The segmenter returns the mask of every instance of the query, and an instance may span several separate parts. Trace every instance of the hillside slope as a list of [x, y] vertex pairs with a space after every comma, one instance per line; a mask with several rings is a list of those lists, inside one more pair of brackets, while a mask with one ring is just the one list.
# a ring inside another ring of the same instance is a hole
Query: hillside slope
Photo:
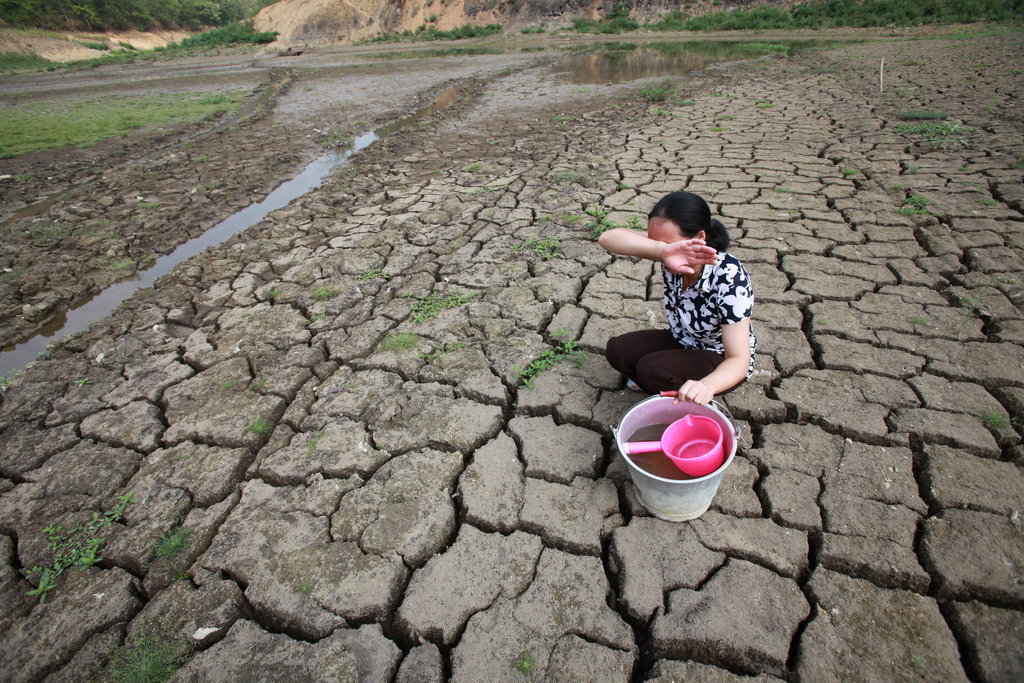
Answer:
[[[575, 18], [599, 18], [602, 13], [611, 9], [612, 3], [601, 0], [397, 0], [280, 0], [258, 12], [255, 18], [256, 30], [280, 32], [279, 43], [314, 45], [363, 40], [381, 34], [415, 29], [424, 24], [432, 25], [443, 31], [470, 24], [475, 25], [498, 23], [513, 31], [530, 26], [544, 26], [550, 29], [570, 26]], [[697, 0], [685, 4], [669, 0], [633, 0], [626, 3], [637, 20], [648, 21], [661, 17], [670, 10], [683, 9], [692, 15], [710, 11], [768, 4], [785, 6], [793, 3], [783, 0], [727, 0], [720, 2]]]

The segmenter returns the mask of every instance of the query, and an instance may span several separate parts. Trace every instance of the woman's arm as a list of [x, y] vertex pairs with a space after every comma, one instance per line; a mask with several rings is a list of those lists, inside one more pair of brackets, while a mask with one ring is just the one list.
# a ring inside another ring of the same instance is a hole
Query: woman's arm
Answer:
[[716, 369], [700, 380], [689, 380], [680, 387], [675, 402], [688, 401], [703, 404], [709, 403], [716, 395], [734, 387], [746, 377], [750, 358], [750, 318], [745, 318], [741, 321], [722, 325], [722, 335], [725, 352], [725, 359]]
[[661, 261], [672, 273], [694, 273], [692, 266], [717, 263], [717, 251], [706, 245], [703, 239], [685, 239], [670, 243], [654, 240], [634, 230], [626, 228], [615, 228], [601, 234], [598, 241], [605, 250], [615, 254]]

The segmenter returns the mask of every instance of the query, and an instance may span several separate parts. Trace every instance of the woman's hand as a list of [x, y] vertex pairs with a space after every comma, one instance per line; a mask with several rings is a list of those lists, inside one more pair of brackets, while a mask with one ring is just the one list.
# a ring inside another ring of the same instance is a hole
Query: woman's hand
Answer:
[[665, 244], [659, 252], [659, 259], [669, 272], [677, 274], [691, 274], [695, 272], [694, 266], [715, 264], [717, 260], [717, 253], [715, 249], [706, 245], [704, 239], [694, 238], [681, 240]]
[[702, 381], [696, 380], [688, 380], [679, 389], [673, 404], [685, 401], [701, 404], [709, 404], [714, 397], [714, 392], [706, 385]]

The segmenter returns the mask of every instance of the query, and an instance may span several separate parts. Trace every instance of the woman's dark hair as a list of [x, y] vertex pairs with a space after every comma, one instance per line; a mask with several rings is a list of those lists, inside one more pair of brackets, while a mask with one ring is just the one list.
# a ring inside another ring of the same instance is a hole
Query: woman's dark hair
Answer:
[[730, 243], [728, 232], [722, 223], [711, 217], [710, 209], [705, 201], [700, 196], [689, 192], [680, 191], [670, 193], [659, 200], [648, 214], [648, 218], [659, 217], [670, 219], [679, 227], [686, 238], [692, 238], [701, 230], [705, 231], [707, 245], [720, 252], [726, 251]]

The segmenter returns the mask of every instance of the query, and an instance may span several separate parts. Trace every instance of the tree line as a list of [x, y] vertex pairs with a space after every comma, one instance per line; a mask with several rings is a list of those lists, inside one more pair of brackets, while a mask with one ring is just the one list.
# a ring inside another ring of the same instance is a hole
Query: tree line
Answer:
[[84, 30], [93, 31], [116, 30], [148, 30], [174, 28], [196, 30], [206, 27], [221, 26], [247, 18], [275, 0], [0, 0], [0, 26], [62, 30]]

